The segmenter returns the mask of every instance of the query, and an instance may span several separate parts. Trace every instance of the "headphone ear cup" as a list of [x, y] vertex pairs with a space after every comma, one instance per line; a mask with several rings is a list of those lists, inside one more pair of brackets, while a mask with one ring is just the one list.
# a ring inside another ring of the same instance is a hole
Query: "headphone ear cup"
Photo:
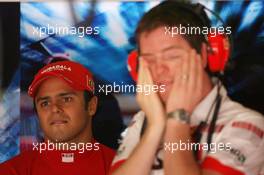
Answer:
[[226, 65], [229, 57], [230, 51], [228, 40], [225, 35], [221, 34], [211, 35], [213, 34], [208, 34], [208, 41], [210, 45], [211, 49], [211, 52], [208, 53], [208, 62], [209, 68], [211, 72], [220, 72], [224, 71]]
[[138, 70], [138, 65], [139, 63], [138, 58], [138, 54], [137, 50], [133, 50], [133, 51], [129, 53], [127, 61], [127, 67], [130, 74], [132, 78], [135, 82], [137, 82], [138, 72], [137, 74]]

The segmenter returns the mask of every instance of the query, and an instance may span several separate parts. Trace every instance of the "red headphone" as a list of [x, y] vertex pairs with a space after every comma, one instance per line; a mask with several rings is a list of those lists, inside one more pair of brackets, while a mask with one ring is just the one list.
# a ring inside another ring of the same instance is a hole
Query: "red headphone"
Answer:
[[[218, 72], [223, 73], [232, 49], [232, 40], [227, 35], [223, 34], [215, 33], [217, 34], [209, 34], [205, 37], [207, 37], [207, 42], [209, 46], [210, 50], [207, 55], [207, 61], [209, 69], [212, 73], [216, 73]], [[128, 55], [127, 66], [129, 71], [134, 81], [137, 81], [137, 77], [138, 59], [138, 54], [136, 50], [134, 50]], [[199, 18], [204, 23], [205, 20], [199, 16], [199, 15], [203, 9], [205, 9], [212, 13], [215, 16], [224, 24], [224, 23], [220, 16], [219, 16], [214, 12], [206, 7], [198, 3], [196, 6], [197, 10], [194, 10], [183, 4], [179, 3], [178, 2], [178, 6], [187, 10], [197, 15]]]

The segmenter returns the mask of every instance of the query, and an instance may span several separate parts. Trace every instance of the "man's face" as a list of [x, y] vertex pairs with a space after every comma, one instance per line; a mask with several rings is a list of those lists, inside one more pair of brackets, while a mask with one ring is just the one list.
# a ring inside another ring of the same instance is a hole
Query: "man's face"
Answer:
[[35, 99], [35, 103], [41, 127], [43, 130], [46, 139], [56, 142], [67, 142], [71, 141], [76, 140], [76, 138], [84, 136], [86, 134], [88, 134], [91, 120], [91, 118], [88, 113], [85, 109], [84, 104], [85, 104], [84, 100], [83, 91], [77, 91], [70, 87], [66, 82], [59, 78], [54, 77], [50, 77], [42, 82], [38, 89]]
[[165, 103], [168, 97], [172, 87], [174, 80], [174, 76], [180, 76], [182, 60], [185, 54], [192, 49], [188, 42], [180, 35], [175, 35], [172, 38], [171, 35], [166, 35], [164, 27], [160, 27], [148, 33], [142, 33], [139, 40], [140, 50], [140, 55], [142, 59], [145, 59], [150, 69], [154, 83], [154, 84], [159, 85], [165, 85], [165, 92], [160, 92], [159, 94], [163, 102]]

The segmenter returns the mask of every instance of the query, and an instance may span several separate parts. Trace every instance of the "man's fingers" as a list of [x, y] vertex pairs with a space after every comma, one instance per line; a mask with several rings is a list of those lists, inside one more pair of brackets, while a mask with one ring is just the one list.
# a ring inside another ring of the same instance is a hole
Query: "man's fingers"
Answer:
[[154, 83], [153, 82], [153, 81], [150, 70], [149, 71], [148, 65], [147, 65], [145, 60], [141, 59], [140, 58], [139, 65], [139, 69], [138, 82], [137, 84], [141, 86], [143, 90], [139, 92], [137, 92], [137, 94], [144, 98], [143, 96], [147, 94], [153, 93], [152, 92], [152, 91], [145, 92], [146, 89], [145, 88], [146, 86], [150, 86], [152, 87]]
[[182, 62], [183, 61], [182, 67], [182, 71], [180, 77], [181, 75], [180, 80], [180, 86], [185, 86], [189, 78], [189, 70], [190, 62], [189, 60], [190, 54], [185, 54], [187, 55], [183, 58]]
[[141, 59], [140, 63], [141, 69], [142, 80], [142, 84], [153, 85], [153, 81], [152, 76], [147, 63], [144, 59]]
[[196, 83], [197, 64], [196, 66], [197, 63], [196, 60], [196, 51], [193, 49], [192, 48], [191, 53], [189, 59], [190, 67], [189, 65], [188, 77], [189, 75], [188, 84], [188, 88], [189, 92], [192, 91], [196, 90], [195, 89]]
[[197, 73], [196, 78], [197, 76], [196, 81], [196, 85], [198, 89], [199, 87], [200, 92], [202, 88], [203, 78], [203, 70], [202, 59], [201, 55], [197, 55], [195, 59], [197, 60], [197, 71], [196, 75]]
[[[141, 58], [139, 58], [139, 63], [138, 78], [137, 85], [141, 86], [142, 88], [146, 83], [146, 79], [144, 71], [144, 60]], [[140, 103], [142, 103], [144, 99], [144, 91], [142, 90], [143, 91], [138, 91], [136, 92], [137, 96], [137, 101]]]
[[143, 76], [142, 78], [143, 74], [143, 70], [141, 69], [143, 69], [142, 65], [143, 67], [142, 62], [142, 60], [139, 56], [139, 64], [138, 75], [138, 79], [137, 84], [142, 84], [143, 82]]
[[149, 68], [146, 66], [145, 65], [144, 71], [146, 75], [146, 84], [151, 85], [155, 84], [153, 82], [153, 81]]

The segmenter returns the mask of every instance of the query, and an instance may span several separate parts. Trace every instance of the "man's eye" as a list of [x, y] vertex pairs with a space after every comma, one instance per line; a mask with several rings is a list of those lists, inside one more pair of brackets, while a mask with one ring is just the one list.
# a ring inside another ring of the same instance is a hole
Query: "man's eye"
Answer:
[[63, 100], [65, 102], [70, 102], [74, 99], [71, 97], [64, 97]]
[[169, 55], [165, 56], [166, 61], [167, 60], [173, 60], [182, 58], [178, 55]]
[[40, 106], [43, 108], [48, 106], [49, 104], [49, 102], [48, 101], [44, 101], [40, 103]]

